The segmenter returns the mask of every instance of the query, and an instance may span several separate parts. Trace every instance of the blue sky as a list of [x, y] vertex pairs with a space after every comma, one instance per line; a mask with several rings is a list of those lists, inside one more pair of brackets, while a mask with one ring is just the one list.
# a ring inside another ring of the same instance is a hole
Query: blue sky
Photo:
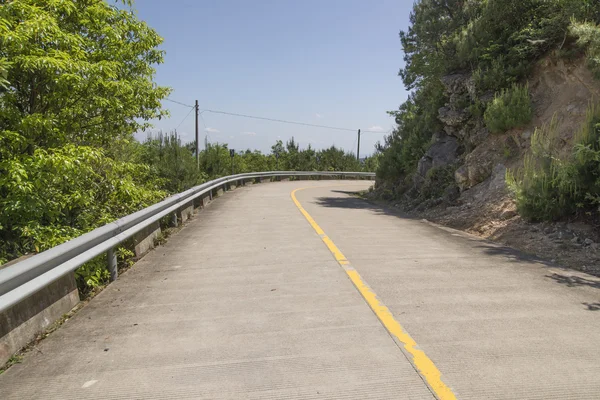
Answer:
[[[164, 37], [165, 63], [157, 68], [156, 83], [173, 88], [172, 99], [192, 105], [197, 98], [201, 109], [209, 109], [353, 129], [373, 130], [381, 133], [364, 133], [361, 139], [361, 156], [371, 154], [374, 145], [393, 127], [393, 120], [385, 111], [396, 109], [406, 99], [407, 94], [397, 73], [402, 64], [402, 53], [398, 32], [407, 28], [412, 1], [404, 0], [319, 0], [250, 0], [136, 0], [135, 7], [139, 16]], [[293, 136], [304, 148], [310, 143], [313, 147], [322, 148], [335, 144], [347, 150], [355, 149], [356, 133], [267, 122], [204, 112], [203, 117], [207, 128], [200, 122], [201, 144], [206, 133], [211, 142], [225, 142], [236, 149], [250, 148], [268, 152], [278, 138], [285, 141]], [[190, 109], [165, 101], [164, 106], [171, 111], [171, 118], [154, 122], [155, 128], [170, 131], [182, 122]], [[178, 129], [184, 141], [194, 140], [194, 120], [192, 112]]]

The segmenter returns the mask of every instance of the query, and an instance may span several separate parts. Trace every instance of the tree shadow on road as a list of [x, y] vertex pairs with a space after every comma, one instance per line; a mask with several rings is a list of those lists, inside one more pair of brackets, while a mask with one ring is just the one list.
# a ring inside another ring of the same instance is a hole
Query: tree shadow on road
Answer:
[[355, 191], [331, 190], [332, 193], [344, 194], [348, 197], [320, 197], [316, 199], [316, 204], [320, 206], [331, 208], [356, 209], [367, 209], [379, 214], [390, 215], [405, 219], [416, 220], [416, 218], [403, 213], [399, 210], [380, 204], [359, 197], [361, 193]]
[[477, 248], [482, 249], [486, 255], [495, 256], [501, 256], [513, 262], [524, 262], [536, 264], [541, 264], [547, 267], [558, 267], [547, 260], [532, 254], [517, 250], [507, 246], [503, 246], [481, 238], [476, 238], [484, 243], [477, 246]]
[[[443, 235], [445, 240], [452, 240], [462, 244], [467, 240], [477, 243], [473, 247], [483, 252], [482, 256], [500, 257], [505, 261], [517, 263], [525, 263], [538, 265], [544, 268], [552, 268], [565, 274], [553, 273], [544, 277], [571, 288], [584, 287], [600, 289], [600, 279], [596, 280], [578, 276], [576, 271], [555, 264], [538, 256], [520, 251], [507, 246], [503, 246], [488, 240], [454, 229], [434, 224], [428, 224], [432, 229], [432, 235]], [[387, 215], [406, 220], [419, 221], [423, 219], [410, 216], [394, 208], [364, 199], [359, 196], [359, 192], [339, 190], [332, 190], [333, 193], [347, 195], [342, 197], [320, 197], [316, 199], [314, 204], [324, 207], [333, 208], [368, 210], [380, 215]], [[581, 303], [591, 311], [600, 311], [600, 303]]]
[[[486, 255], [503, 257], [508, 259], [513, 262], [521, 262], [541, 264], [550, 267], [557, 267], [547, 261], [534, 255], [525, 253], [506, 246], [503, 246], [482, 238], [467, 233], [462, 231], [431, 223], [427, 223], [431, 228], [435, 229], [434, 232], [439, 234], [445, 231], [451, 235], [443, 234], [448, 238], [455, 238], [454, 240], [462, 242], [466, 240], [477, 242], [476, 248], [482, 250]], [[334, 208], [352, 209], [369, 210], [378, 214], [393, 216], [404, 220], [423, 221], [423, 219], [408, 215], [397, 209], [358, 197], [360, 192], [337, 190], [333, 190], [330, 192], [348, 195], [343, 197], [320, 197], [316, 199], [315, 204], [325, 207]]]
[[600, 289], [600, 279], [594, 280], [574, 275], [566, 276], [554, 273], [556, 274], [548, 275], [545, 277], [552, 279], [558, 283], [565, 285], [569, 287], [578, 287], [585, 286], [597, 289]]

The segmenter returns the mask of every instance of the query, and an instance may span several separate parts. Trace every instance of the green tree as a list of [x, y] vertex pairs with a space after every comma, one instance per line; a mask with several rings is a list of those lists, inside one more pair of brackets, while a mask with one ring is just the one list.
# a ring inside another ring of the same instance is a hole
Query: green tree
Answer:
[[[573, 26], [571, 32], [579, 36], [579, 43], [588, 47], [590, 64], [597, 67], [600, 63], [597, 51], [596, 23], [600, 22], [600, 2], [591, 0], [416, 0], [410, 18], [410, 27], [399, 34], [404, 53], [404, 64], [399, 73], [406, 88], [413, 91], [407, 101], [391, 114], [395, 117], [398, 126], [377, 149], [382, 153], [378, 161], [377, 177], [394, 185], [410, 181], [419, 160], [431, 144], [432, 135], [444, 129], [438, 118], [438, 109], [449, 103], [465, 112], [474, 124], [485, 114], [485, 103], [478, 100], [477, 95], [498, 93], [500, 98], [508, 97], [505, 90], [525, 79], [537, 60], [552, 50], [567, 46], [574, 41], [569, 33], [572, 19], [590, 22]], [[513, 107], [498, 107], [499, 101], [492, 103], [496, 109], [487, 113], [487, 120], [494, 130], [502, 130], [525, 123], [531, 114], [526, 101], [520, 102]], [[461, 99], [449, 99], [439, 79], [449, 74], [471, 75], [469, 82], [469, 95]], [[522, 114], [511, 120], [512, 115], [502, 115], [499, 111], [508, 111], [512, 114], [515, 108]], [[462, 147], [467, 148], [473, 144], [466, 142]]]
[[157, 86], [152, 80], [155, 72], [153, 65], [163, 63], [163, 52], [156, 47], [163, 41], [158, 34], [137, 18], [131, 8], [120, 9], [103, 1], [75, 0], [71, 1], [53, 0], [11, 0], [0, 6], [0, 76], [4, 76], [0, 92], [0, 140], [5, 151], [2, 155], [4, 159], [21, 154], [33, 154], [36, 148], [55, 148], [67, 144], [108, 146], [116, 139], [129, 137], [132, 133], [148, 127], [148, 120], [161, 117], [165, 114], [159, 102], [168, 95], [169, 89]]
[[162, 188], [170, 193], [176, 193], [184, 191], [207, 180], [206, 174], [202, 171], [198, 169], [196, 160], [193, 154], [194, 148], [193, 143], [185, 145], [183, 144], [175, 131], [166, 135], [160, 132], [154, 135], [149, 135], [145, 142], [140, 147], [136, 161], [150, 166], [158, 178], [163, 182]]
[[[164, 182], [154, 169], [137, 161], [141, 150], [133, 141], [133, 133], [148, 127], [148, 120], [166, 115], [159, 103], [170, 91], [153, 83], [154, 65], [163, 62], [163, 52], [156, 48], [163, 41], [155, 31], [137, 19], [130, 0], [123, 1], [123, 9], [104, 1], [78, 0], [12, 0], [0, 2], [0, 262], [31, 252], [41, 251], [162, 199], [165, 195]], [[126, 151], [132, 156], [131, 160], [124, 155], [119, 151]], [[104, 276], [88, 269], [89, 275]]]

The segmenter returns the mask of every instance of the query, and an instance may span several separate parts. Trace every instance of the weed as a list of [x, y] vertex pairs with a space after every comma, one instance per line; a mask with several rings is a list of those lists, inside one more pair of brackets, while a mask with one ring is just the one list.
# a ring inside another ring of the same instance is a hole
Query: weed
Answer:
[[561, 157], [558, 152], [558, 139], [556, 118], [549, 124], [536, 129], [531, 139], [531, 151], [525, 158], [524, 166], [516, 172], [507, 171], [507, 184], [514, 194], [519, 212], [523, 216], [531, 220], [554, 220], [582, 211], [587, 213], [600, 205], [600, 109], [592, 106], [588, 111], [587, 120], [575, 135], [572, 153], [566, 157]]
[[496, 133], [504, 132], [510, 129], [522, 126], [528, 123], [532, 117], [532, 108], [528, 86], [522, 86], [514, 84], [510, 89], [503, 90], [497, 94], [494, 100], [490, 104], [484, 114], [484, 118], [486, 125], [491, 132]]

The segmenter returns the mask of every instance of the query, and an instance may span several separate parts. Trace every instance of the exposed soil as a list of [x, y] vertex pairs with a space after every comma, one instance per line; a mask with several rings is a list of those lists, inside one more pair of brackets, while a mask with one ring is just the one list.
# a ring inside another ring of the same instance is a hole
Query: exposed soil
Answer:
[[[572, 150], [572, 137], [585, 121], [588, 108], [600, 99], [600, 81], [596, 80], [587, 68], [585, 58], [569, 62], [548, 56], [537, 65], [529, 81], [529, 85], [534, 111], [533, 120], [527, 126], [509, 131], [503, 134], [491, 134], [465, 157], [465, 162], [483, 179], [477, 179], [478, 184], [463, 191], [458, 199], [449, 207], [447, 199], [433, 199], [416, 205], [408, 199], [397, 200], [393, 205], [412, 215], [473, 234], [525, 252], [562, 266], [600, 276], [600, 220], [589, 216], [555, 223], [529, 223], [520, 217], [506, 187], [505, 177], [507, 169], [516, 170], [522, 166], [524, 157], [530, 147], [530, 139], [535, 129], [555, 119], [559, 140], [557, 152], [565, 155]], [[367, 197], [377, 198], [377, 191]]]
[[[598, 222], [576, 220], [551, 223], [531, 223], [523, 219], [517, 214], [514, 202], [503, 188], [488, 191], [489, 188], [472, 188], [473, 192], [462, 196], [458, 205], [447, 207], [442, 205], [421, 211], [414, 209], [407, 209], [401, 203], [393, 202], [388, 204], [411, 216], [426, 219], [432, 222], [467, 232], [537, 257], [557, 265], [588, 273], [600, 277], [600, 226]], [[377, 192], [365, 195], [368, 200], [377, 200]]]
[[595, 275], [600, 277], [600, 231], [599, 227], [588, 222], [576, 221], [569, 221], [554, 223], [529, 223], [516, 214], [514, 202], [506, 196], [486, 204], [476, 203], [466, 203], [460, 206], [444, 208], [440, 207], [418, 213], [419, 216], [440, 224], [465, 231], [536, 256], [559, 265]]

